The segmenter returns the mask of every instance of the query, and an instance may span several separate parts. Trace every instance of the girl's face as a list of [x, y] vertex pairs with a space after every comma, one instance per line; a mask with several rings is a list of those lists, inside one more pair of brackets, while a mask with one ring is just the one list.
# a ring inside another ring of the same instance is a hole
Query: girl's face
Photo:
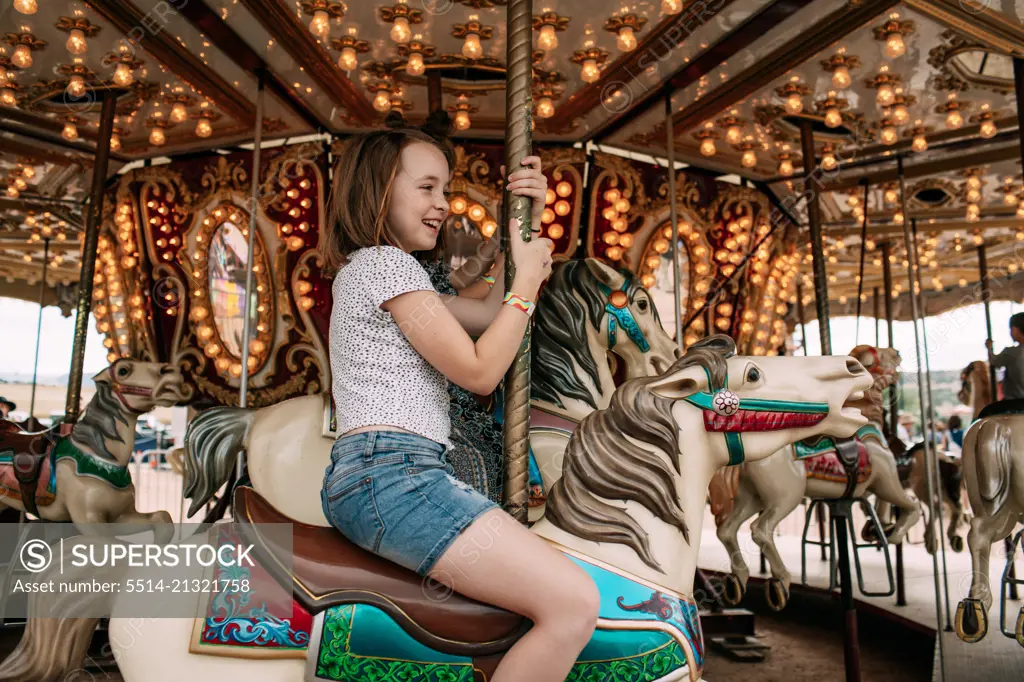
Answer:
[[399, 161], [399, 167], [394, 180], [387, 221], [399, 243], [400, 248], [408, 253], [429, 250], [435, 247], [439, 231], [449, 212], [447, 196], [449, 176], [449, 168], [444, 154], [434, 146], [423, 142], [412, 142], [402, 150]]

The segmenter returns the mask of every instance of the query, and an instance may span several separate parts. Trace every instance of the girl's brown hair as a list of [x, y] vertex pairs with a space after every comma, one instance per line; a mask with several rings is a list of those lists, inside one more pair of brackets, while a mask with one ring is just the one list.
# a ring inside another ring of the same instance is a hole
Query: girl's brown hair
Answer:
[[454, 164], [454, 154], [450, 145], [416, 129], [405, 128], [394, 130], [378, 131], [356, 136], [347, 141], [335, 165], [328, 221], [320, 235], [319, 250], [325, 262], [325, 270], [334, 271], [344, 264], [351, 253], [360, 248], [384, 245], [399, 246], [386, 220], [389, 211], [393, 184], [399, 165], [401, 152], [409, 143], [422, 142], [434, 146], [444, 154], [450, 169]]

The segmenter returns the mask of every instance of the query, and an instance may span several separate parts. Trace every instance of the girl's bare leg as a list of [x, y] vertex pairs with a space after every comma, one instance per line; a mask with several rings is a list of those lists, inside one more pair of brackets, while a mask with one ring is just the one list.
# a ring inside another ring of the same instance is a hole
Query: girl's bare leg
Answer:
[[492, 510], [479, 518], [457, 538], [428, 574], [431, 578], [466, 596], [523, 615], [535, 624], [503, 658], [491, 682], [562, 682], [593, 633], [599, 611], [599, 594], [593, 580], [569, 559], [501, 510]]

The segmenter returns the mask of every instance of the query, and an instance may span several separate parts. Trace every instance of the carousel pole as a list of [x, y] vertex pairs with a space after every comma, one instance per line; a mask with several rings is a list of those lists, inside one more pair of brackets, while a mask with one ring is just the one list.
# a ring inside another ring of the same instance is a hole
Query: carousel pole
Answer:
[[879, 298], [880, 294], [879, 289], [877, 286], [873, 288], [873, 315], [875, 322], [875, 346], [880, 348], [880, 302]]
[[[819, 188], [812, 188], [812, 183], [818, 182], [812, 123], [807, 119], [801, 119], [800, 124], [802, 155], [805, 173], [805, 192], [811, 193], [807, 204], [812, 254], [812, 266], [815, 290], [815, 301], [821, 341], [821, 352], [823, 356], [832, 354], [826, 268], [823, 251], [822, 227]], [[852, 511], [850, 500], [838, 500], [829, 505], [832, 527], [838, 551], [838, 567], [840, 576], [841, 598], [844, 614], [844, 658], [846, 682], [861, 682], [860, 654], [857, 615], [853, 595], [853, 588], [847, 523]]]
[[[992, 324], [990, 307], [991, 295], [987, 262], [986, 246], [983, 242], [978, 248], [979, 270], [985, 317], [987, 339], [990, 345], [993, 337], [992, 330]], [[991, 396], [993, 401], [998, 400], [998, 385], [996, 379], [995, 368], [990, 361], [988, 366]], [[1022, 83], [1021, 74], [1021, 59], [1014, 59], [1014, 66], [1015, 80], [1018, 86], [1018, 92], [1020, 92]], [[1009, 598], [1016, 600], [1018, 596], [1017, 584], [1009, 582]], [[1004, 540], [1004, 547], [1008, 553], [1012, 550], [1011, 540], [1007, 536]], [[1015, 579], [1016, 577], [1015, 568], [1011, 563], [1009, 577]], [[1022, 141], [1022, 155], [1024, 155], [1024, 141]], [[1021, 115], [1018, 111], [1019, 120]]]
[[[891, 253], [891, 243], [887, 241], [882, 243], [883, 283], [885, 291], [885, 312], [888, 347], [894, 348], [893, 333], [893, 311], [892, 294], [893, 286], [890, 257]], [[899, 543], [895, 548], [896, 594], [896, 606], [907, 606], [903, 549], [903, 544]], [[889, 395], [888, 404], [889, 432], [894, 438], [898, 432], [898, 413], [897, 386], [894, 384], [888, 388]], [[893, 507], [894, 518], [898, 520], [900, 512], [898, 508]], [[878, 291], [876, 287], [875, 304], [877, 310], [878, 298]]]
[[[937, 461], [934, 457], [934, 444], [931, 440], [926, 409], [925, 381], [922, 372], [921, 354], [922, 346], [918, 326], [921, 315], [915, 290], [915, 283], [919, 277], [919, 264], [910, 231], [910, 222], [907, 218], [905, 178], [903, 168], [903, 159], [901, 155], [897, 160], [897, 165], [900, 188], [901, 210], [904, 216], [903, 227], [907, 256], [910, 266], [908, 270], [909, 292], [915, 341], [915, 353], [918, 359], [916, 371], [924, 441], [928, 503], [930, 508], [928, 523], [934, 527], [936, 519], [934, 511], [936, 507], [934, 484], [934, 472]], [[942, 621], [942, 593], [939, 582], [939, 571], [938, 558], [934, 553], [932, 557], [935, 599], [935, 611], [937, 627]], [[941, 634], [937, 634], [936, 645], [939, 654], [941, 675], [940, 680], [945, 680], [944, 654]], [[943, 532], [939, 527], [938, 532]]]
[[65, 423], [75, 423], [79, 415], [86, 336], [93, 292], [93, 283], [100, 225], [102, 221], [102, 212], [106, 179], [115, 111], [116, 99], [114, 92], [108, 88], [100, 91], [101, 111], [95, 158], [82, 253], [73, 346], [64, 419]]
[[[252, 292], [254, 288], [255, 236], [258, 228], [257, 215], [259, 208], [259, 186], [263, 112], [264, 108], [264, 76], [261, 70], [258, 74], [256, 105], [256, 121], [254, 133], [254, 144], [251, 173], [251, 184], [249, 225], [247, 237], [246, 281], [244, 293], [242, 349], [241, 360], [242, 372], [240, 381], [239, 400], [239, 407], [247, 409], [250, 347]], [[242, 480], [246, 462], [245, 452], [240, 452], [236, 466], [236, 480]]]
[[[916, 219], [912, 219], [912, 233], [914, 256], [915, 260], [918, 264], [916, 283], [914, 294], [918, 298], [920, 310], [922, 314], [921, 335], [923, 345], [925, 364], [926, 388], [928, 400], [928, 411], [930, 420], [935, 418], [930, 371], [930, 356], [928, 346], [928, 337], [923, 318], [926, 312], [923, 302], [923, 291], [921, 286], [920, 259], [917, 241], [918, 236]], [[933, 473], [936, 493], [939, 497], [936, 504], [936, 510], [942, 559], [943, 583], [944, 590], [946, 623], [945, 630], [952, 632], [949, 593], [948, 570], [946, 551], [946, 538], [941, 529], [945, 528], [941, 498], [941, 482], [937, 456]]]
[[[41, 326], [43, 314], [45, 292], [46, 288], [46, 279], [50, 238], [44, 239], [44, 256], [41, 277], [39, 297], [39, 304], [40, 308], [37, 323], [37, 332], [33, 372], [33, 377], [28, 420], [31, 422], [34, 418], [34, 411], [37, 382], [37, 378], [39, 355], [41, 336]], [[30, 430], [37, 430], [33, 428]]]
[[441, 72], [437, 70], [430, 70], [427, 74], [428, 112], [432, 113], [443, 109], [443, 92], [441, 78]]
[[[805, 357], [808, 356], [807, 337], [804, 306], [803, 305], [802, 286], [799, 280], [796, 285], [797, 307], [798, 320], [800, 325], [803, 353]], [[824, 544], [826, 533], [826, 518], [825, 505], [820, 504], [816, 506], [816, 519], [818, 528], [819, 538]], [[825, 544], [819, 545], [821, 561], [828, 560]]]
[[683, 332], [680, 285], [680, 270], [678, 256], [678, 227], [675, 180], [676, 176], [675, 170], [674, 135], [672, 120], [672, 96], [670, 91], [665, 94], [666, 139], [670, 214], [672, 237], [673, 282], [675, 322], [675, 340], [681, 351], [684, 347], [683, 340]]
[[855, 344], [859, 344], [859, 330], [862, 307], [863, 284], [866, 250], [866, 241], [868, 218], [869, 183], [864, 179], [864, 191], [863, 216], [861, 234], [861, 242], [859, 266], [858, 285], [856, 308], [855, 339]]
[[[505, 151], [505, 166], [509, 173], [521, 166], [522, 160], [531, 153], [532, 143], [531, 89], [532, 75], [532, 0], [509, 0], [506, 13], [508, 35], [506, 60], [507, 68]], [[528, 326], [514, 360], [505, 377], [504, 394], [503, 443], [505, 467], [504, 500], [506, 511], [523, 524], [527, 523], [528, 501], [529, 411], [530, 389], [530, 330]], [[523, 240], [530, 240], [531, 204], [529, 199], [505, 193], [504, 203], [508, 208], [501, 227], [507, 247], [509, 239], [509, 224], [513, 218], [518, 219]], [[504, 250], [509, 255], [505, 272], [505, 290], [510, 290], [514, 279], [515, 265], [510, 248]]]

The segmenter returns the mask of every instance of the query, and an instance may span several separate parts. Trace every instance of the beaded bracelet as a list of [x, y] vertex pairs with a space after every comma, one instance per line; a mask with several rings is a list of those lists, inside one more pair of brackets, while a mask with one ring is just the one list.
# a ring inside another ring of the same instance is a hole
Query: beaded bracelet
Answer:
[[496, 281], [495, 277], [494, 277], [490, 275], [486, 275], [482, 277], [483, 281], [487, 282], [490, 287], [493, 287]]
[[529, 316], [532, 316], [535, 309], [535, 303], [512, 292], [505, 293], [505, 296], [503, 302], [505, 304], [521, 310]]

